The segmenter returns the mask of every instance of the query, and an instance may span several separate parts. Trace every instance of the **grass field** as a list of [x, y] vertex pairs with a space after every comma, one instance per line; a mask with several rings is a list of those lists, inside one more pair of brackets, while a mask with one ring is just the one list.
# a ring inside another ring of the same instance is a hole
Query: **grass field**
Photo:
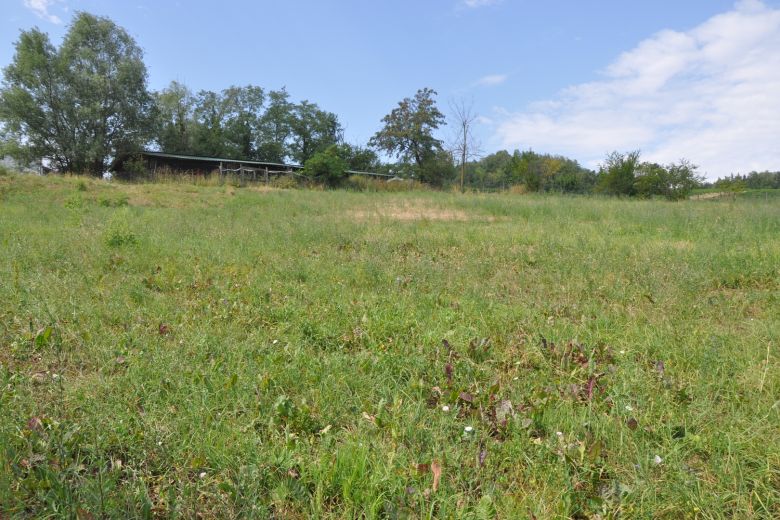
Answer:
[[475, 518], [779, 518], [780, 512], [780, 207], [777, 198], [670, 202], [546, 196], [326, 192], [178, 185], [125, 185], [78, 179], [4, 176], [0, 186], [0, 517], [48, 517]]

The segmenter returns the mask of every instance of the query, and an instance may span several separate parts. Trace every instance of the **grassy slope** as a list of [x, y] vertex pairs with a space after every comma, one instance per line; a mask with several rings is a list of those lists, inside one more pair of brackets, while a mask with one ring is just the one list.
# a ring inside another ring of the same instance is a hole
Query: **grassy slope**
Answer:
[[[777, 339], [780, 335], [780, 204], [749, 200], [670, 203], [579, 198], [281, 191], [167, 185], [126, 186], [87, 181], [81, 192], [76, 179], [0, 178], [0, 515], [172, 515], [309, 517], [403, 516], [556, 518], [612, 512], [631, 517], [771, 518], [780, 516], [780, 376]], [[432, 218], [404, 220], [383, 217], [391, 207], [424, 211]], [[432, 461], [442, 466], [441, 487], [432, 493]], [[582, 352], [566, 350], [569, 340], [582, 345]]]

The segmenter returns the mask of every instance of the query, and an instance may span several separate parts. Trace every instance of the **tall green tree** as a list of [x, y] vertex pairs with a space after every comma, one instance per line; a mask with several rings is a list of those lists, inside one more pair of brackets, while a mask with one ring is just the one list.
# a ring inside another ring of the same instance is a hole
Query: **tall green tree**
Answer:
[[397, 107], [382, 119], [384, 126], [370, 139], [370, 145], [407, 161], [411, 161], [415, 164], [421, 179], [425, 181], [433, 180], [430, 175], [436, 171], [433, 165], [440, 162], [437, 152], [442, 151], [442, 142], [434, 136], [434, 132], [441, 126], [445, 124], [445, 117], [437, 107], [435, 99], [437, 92], [427, 87], [418, 91], [413, 98], [406, 98], [399, 102]]
[[603, 193], [614, 195], [621, 195], [630, 196], [634, 195], [636, 190], [635, 185], [636, 171], [639, 164], [640, 151], [634, 151], [624, 154], [616, 151], [609, 154], [599, 169], [598, 178], [597, 190]]
[[315, 104], [305, 100], [293, 106], [290, 115], [291, 143], [289, 156], [300, 164], [303, 164], [316, 153], [327, 149], [333, 145], [339, 144], [343, 139], [343, 130], [336, 114], [322, 110]]
[[265, 93], [263, 89], [256, 86], [249, 85], [244, 87], [231, 87], [222, 91], [222, 97], [224, 124], [224, 134], [226, 142], [226, 154], [231, 157], [238, 157], [242, 159], [257, 159], [257, 154], [255, 138], [259, 131], [262, 117], [264, 111]]
[[219, 92], [207, 91], [200, 91], [195, 98], [193, 114], [194, 121], [193, 152], [196, 155], [233, 158], [246, 160], [257, 159], [256, 137], [260, 130], [264, 110], [265, 94], [262, 88], [256, 86], [248, 85], [243, 87], [232, 86]]
[[15, 46], [15, 53], [12, 63], [4, 69], [4, 83], [0, 92], [0, 119], [6, 128], [6, 133], [23, 149], [32, 155], [48, 157], [62, 170], [99, 174], [103, 171], [109, 158], [125, 150], [131, 150], [145, 143], [151, 134], [153, 102], [147, 88], [147, 73], [141, 50], [127, 32], [109, 19], [81, 12], [75, 15], [59, 49], [50, 42], [48, 35], [36, 29], [22, 32]]
[[155, 93], [155, 98], [158, 119], [157, 123], [155, 141], [163, 152], [183, 154], [193, 154], [195, 125], [194, 118], [194, 107], [195, 101], [192, 93], [184, 84], [174, 81], [160, 92]]
[[699, 167], [682, 158], [678, 163], [673, 163], [665, 166], [654, 163], [643, 162], [636, 167], [635, 192], [638, 196], [645, 197], [662, 196], [669, 200], [679, 200], [687, 198], [690, 194], [703, 180], [696, 172]]
[[377, 172], [381, 165], [377, 154], [369, 148], [345, 143], [341, 143], [337, 148], [339, 156], [346, 161], [348, 168], [353, 171], [370, 172]]
[[268, 161], [281, 163], [285, 161], [290, 153], [289, 144], [292, 133], [291, 125], [293, 105], [289, 100], [289, 95], [284, 88], [277, 91], [272, 91], [268, 93], [265, 111], [260, 120], [259, 132], [256, 138], [256, 151], [258, 159]]

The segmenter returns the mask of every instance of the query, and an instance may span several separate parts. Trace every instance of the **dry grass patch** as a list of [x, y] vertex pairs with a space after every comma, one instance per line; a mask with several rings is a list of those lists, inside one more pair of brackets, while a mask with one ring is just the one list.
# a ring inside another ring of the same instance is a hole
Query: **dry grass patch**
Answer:
[[496, 217], [490, 217], [475, 215], [459, 209], [436, 207], [424, 204], [421, 200], [411, 202], [397, 202], [369, 208], [364, 208], [350, 211], [348, 216], [363, 221], [377, 219], [388, 219], [402, 221], [417, 221], [421, 220], [438, 221], [453, 221], [462, 222], [476, 220], [494, 221]]
[[692, 200], [701, 200], [716, 199], [724, 197], [730, 194], [723, 192], [711, 192], [709, 193], [705, 193], [697, 195], [694, 195], [689, 198]]

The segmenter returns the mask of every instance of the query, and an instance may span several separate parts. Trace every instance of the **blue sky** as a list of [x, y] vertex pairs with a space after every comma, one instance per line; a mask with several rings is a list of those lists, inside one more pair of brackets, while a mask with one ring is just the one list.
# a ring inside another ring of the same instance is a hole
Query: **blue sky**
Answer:
[[711, 177], [754, 169], [780, 169], [780, 7], [780, 0], [604, 0], [532, 1], [528, 0], [304, 1], [194, 1], [0, 0], [4, 11], [0, 21], [0, 65], [9, 64], [19, 30], [37, 26], [59, 41], [74, 11], [81, 10], [110, 17], [127, 30], [145, 51], [151, 88], [159, 89], [175, 78], [197, 91], [250, 83], [273, 89], [286, 86], [293, 99], [308, 99], [339, 115], [349, 142], [363, 143], [380, 127], [380, 119], [401, 99], [424, 87], [435, 88], [444, 111], [451, 99], [471, 99], [480, 118], [477, 130], [484, 152], [517, 148], [565, 154], [593, 167], [611, 150], [642, 149], [645, 158], [668, 162], [687, 156]]

